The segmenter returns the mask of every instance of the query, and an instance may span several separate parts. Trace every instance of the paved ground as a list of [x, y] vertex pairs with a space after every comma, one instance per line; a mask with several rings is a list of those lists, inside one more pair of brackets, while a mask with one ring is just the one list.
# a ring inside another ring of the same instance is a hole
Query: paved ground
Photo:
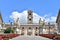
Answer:
[[39, 36], [19, 36], [17, 37], [16, 37], [10, 40], [53, 40], [51, 39]]

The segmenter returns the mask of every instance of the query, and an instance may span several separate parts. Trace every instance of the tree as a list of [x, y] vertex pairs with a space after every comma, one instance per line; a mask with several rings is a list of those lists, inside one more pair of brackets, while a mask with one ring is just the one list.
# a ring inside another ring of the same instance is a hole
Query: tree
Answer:
[[4, 29], [4, 33], [14, 33], [14, 29], [13, 29], [10, 27], [8, 27], [5, 31]]

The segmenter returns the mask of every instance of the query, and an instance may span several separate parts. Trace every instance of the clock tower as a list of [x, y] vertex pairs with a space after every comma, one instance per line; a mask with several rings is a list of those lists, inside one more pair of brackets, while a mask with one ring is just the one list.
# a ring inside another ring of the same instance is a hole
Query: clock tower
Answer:
[[32, 24], [33, 22], [33, 14], [31, 13], [34, 13], [30, 10], [28, 10], [28, 24]]

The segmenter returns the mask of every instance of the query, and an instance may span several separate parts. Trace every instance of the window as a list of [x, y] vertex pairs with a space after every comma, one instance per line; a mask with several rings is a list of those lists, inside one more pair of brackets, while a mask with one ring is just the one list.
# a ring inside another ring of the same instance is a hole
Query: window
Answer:
[[37, 30], [37, 27], [36, 28]]
[[34, 34], [37, 36], [39, 34]]
[[24, 27], [21, 28], [24, 29]]
[[28, 14], [31, 15], [31, 13]]
[[31, 20], [30, 18], [29, 20]]
[[28, 28], [31, 29], [31, 27]]

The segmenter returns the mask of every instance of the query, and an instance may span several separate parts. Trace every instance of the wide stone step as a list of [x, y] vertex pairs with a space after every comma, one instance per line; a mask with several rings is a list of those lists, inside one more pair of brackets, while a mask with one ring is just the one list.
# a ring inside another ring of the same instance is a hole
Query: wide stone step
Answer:
[[17, 37], [16, 37], [10, 40], [53, 40], [51, 39], [39, 36], [19, 36]]

